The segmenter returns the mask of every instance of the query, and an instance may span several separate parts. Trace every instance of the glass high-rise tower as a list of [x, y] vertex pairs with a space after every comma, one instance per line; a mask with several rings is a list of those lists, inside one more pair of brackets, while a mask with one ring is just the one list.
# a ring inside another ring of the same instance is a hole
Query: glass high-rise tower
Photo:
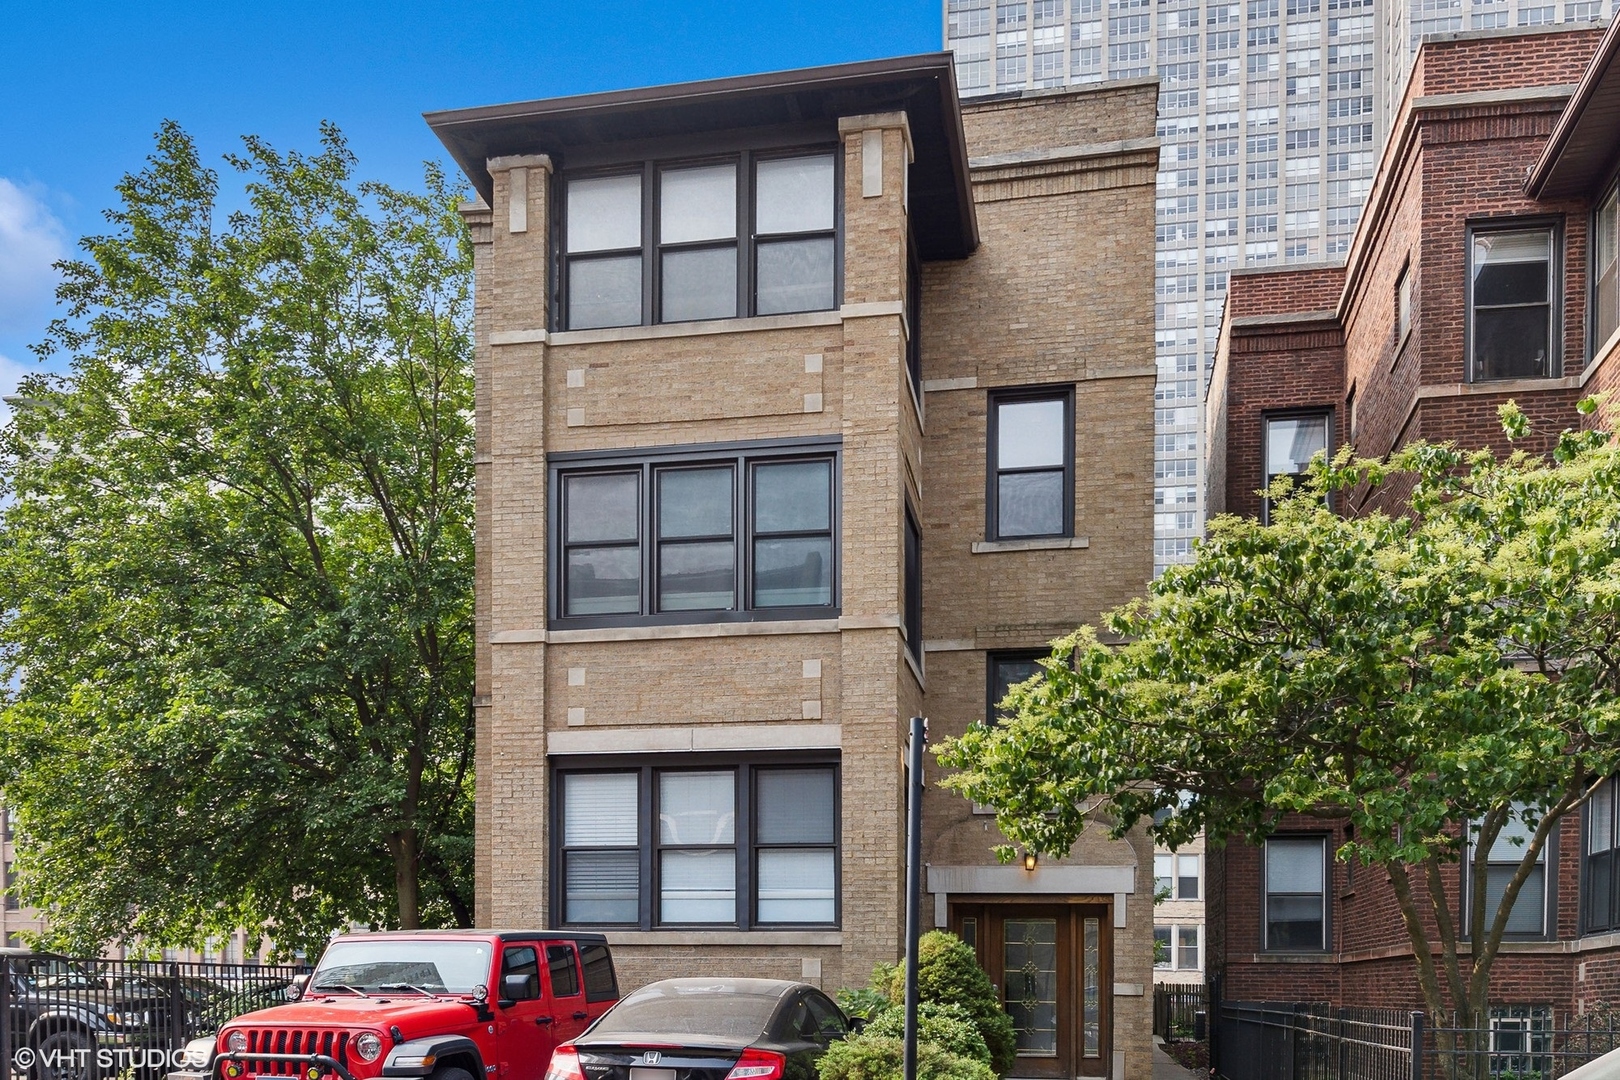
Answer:
[[1407, 0], [1393, 4], [1371, 0], [944, 0], [945, 44], [955, 52], [960, 92], [967, 97], [1156, 75], [1161, 81], [1158, 133], [1162, 141], [1157, 204], [1155, 571], [1189, 557], [1193, 539], [1202, 534], [1204, 513], [1202, 402], [1230, 270], [1242, 266], [1339, 260], [1347, 251], [1375, 170], [1389, 111], [1402, 93], [1411, 58], [1425, 33], [1597, 20], [1620, 0]]

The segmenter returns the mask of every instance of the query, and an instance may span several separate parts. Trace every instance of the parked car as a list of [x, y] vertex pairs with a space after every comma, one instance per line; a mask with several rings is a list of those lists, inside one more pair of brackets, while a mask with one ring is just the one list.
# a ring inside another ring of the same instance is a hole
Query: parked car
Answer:
[[745, 978], [680, 978], [655, 982], [628, 995], [579, 1037], [556, 1048], [545, 1080], [728, 1080], [813, 1080], [817, 1061], [831, 1043], [851, 1033], [851, 1022], [831, 999], [816, 988], [799, 982]]
[[298, 1000], [234, 1017], [214, 1036], [187, 1044], [185, 1068], [168, 1073], [169, 1080], [371, 1080], [376, 1077], [424, 1077], [433, 1080], [540, 1080], [556, 1044], [578, 1035], [618, 1000], [617, 981], [606, 939], [599, 935], [533, 931], [421, 931], [348, 935], [331, 941], [306, 983], [294, 984]]
[[0, 948], [0, 973], [9, 981], [10, 1001], [4, 1020], [10, 1029], [9, 1042], [13, 1048], [23, 1050], [30, 1080], [93, 1080], [100, 1076], [118, 1073], [129, 1054], [142, 1048], [165, 1046], [174, 1027], [173, 998], [166, 988], [138, 980], [111, 979], [88, 966], [56, 954], [20, 948]]

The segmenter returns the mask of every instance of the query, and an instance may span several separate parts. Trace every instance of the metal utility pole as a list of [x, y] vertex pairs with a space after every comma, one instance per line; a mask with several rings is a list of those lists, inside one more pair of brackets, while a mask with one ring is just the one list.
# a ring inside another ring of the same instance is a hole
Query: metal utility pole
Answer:
[[917, 1080], [918, 959], [921, 911], [923, 773], [924, 750], [927, 736], [927, 720], [921, 717], [911, 717], [908, 753], [908, 817], [906, 871], [905, 975], [904, 996], [903, 1080]]

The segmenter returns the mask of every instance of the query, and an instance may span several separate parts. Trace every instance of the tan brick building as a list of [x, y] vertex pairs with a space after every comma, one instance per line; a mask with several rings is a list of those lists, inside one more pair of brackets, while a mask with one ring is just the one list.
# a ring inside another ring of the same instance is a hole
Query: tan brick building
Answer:
[[[670, 975], [724, 973], [801, 978], [829, 989], [857, 985], [902, 949], [905, 718], [927, 714], [936, 739], [983, 719], [1049, 640], [1142, 591], [1152, 571], [1154, 83], [1148, 79], [959, 104], [948, 54], [433, 114], [428, 119], [483, 197], [467, 211], [476, 250], [478, 419], [478, 916], [480, 923], [588, 926], [609, 933], [627, 985]], [[1069, 856], [1031, 869], [995, 864], [993, 818], [937, 788], [926, 801], [927, 916], [972, 940], [1020, 1025], [1020, 1076], [1149, 1076], [1152, 845], [1088, 834]]]

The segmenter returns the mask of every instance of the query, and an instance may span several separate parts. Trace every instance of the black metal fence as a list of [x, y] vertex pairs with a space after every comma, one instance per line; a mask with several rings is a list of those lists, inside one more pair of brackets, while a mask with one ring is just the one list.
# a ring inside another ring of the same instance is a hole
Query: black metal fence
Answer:
[[1154, 986], [1153, 1003], [1153, 1034], [1168, 1042], [1200, 1037], [1197, 1031], [1197, 1013], [1208, 1013], [1208, 990], [1203, 984], [1159, 984]]
[[0, 955], [0, 1069], [0, 1080], [111, 1080], [116, 1077], [154, 1078], [177, 1066], [186, 1041], [214, 1032], [232, 1017], [282, 1002], [289, 982], [308, 968], [242, 964], [76, 959], [48, 954]]
[[1553, 1080], [1620, 1047], [1620, 1018], [1606, 1012], [1570, 1019], [1564, 1027], [1555, 1026], [1552, 1009], [1533, 1006], [1493, 1007], [1487, 1024], [1477, 1027], [1431, 1027], [1422, 1012], [1372, 1008], [1332, 1008], [1323, 1004], [1227, 1002], [1218, 1005], [1211, 1072], [1228, 1080]]

